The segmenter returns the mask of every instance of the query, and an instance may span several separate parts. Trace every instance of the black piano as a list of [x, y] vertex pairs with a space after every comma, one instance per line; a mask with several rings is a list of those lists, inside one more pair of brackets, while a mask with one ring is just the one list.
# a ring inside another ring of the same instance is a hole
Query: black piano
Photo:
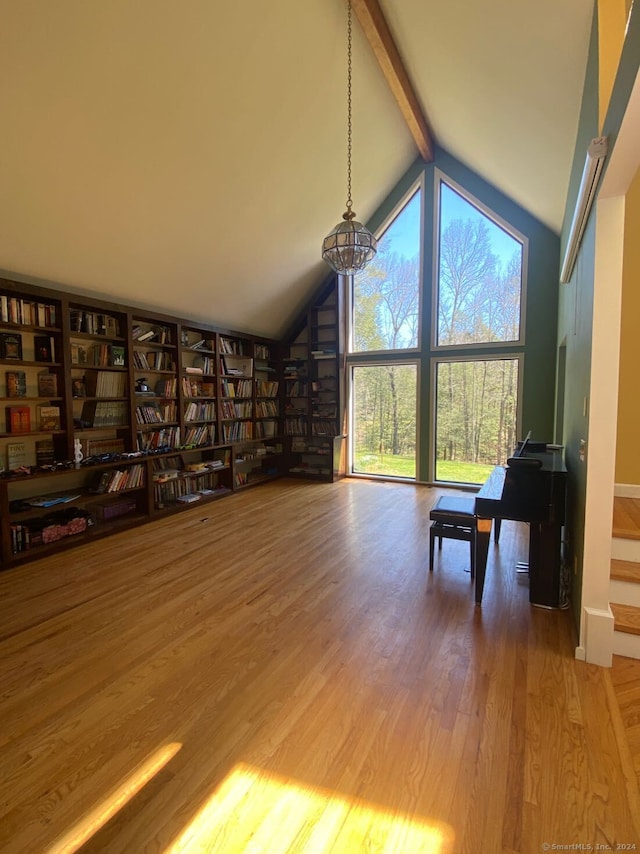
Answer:
[[555, 609], [560, 604], [561, 554], [561, 530], [565, 520], [567, 472], [561, 449], [550, 449], [546, 443], [531, 442], [529, 435], [519, 446], [507, 465], [496, 467], [475, 498], [475, 511], [477, 519], [476, 550], [476, 603], [481, 604], [492, 521], [506, 519], [529, 523], [529, 599], [532, 604]]

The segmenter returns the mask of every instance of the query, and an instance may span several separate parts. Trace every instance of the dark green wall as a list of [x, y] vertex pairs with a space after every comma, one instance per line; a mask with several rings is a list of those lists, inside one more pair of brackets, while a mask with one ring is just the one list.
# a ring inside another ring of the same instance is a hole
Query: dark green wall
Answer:
[[[434, 353], [431, 348], [431, 320], [435, 241], [434, 228], [434, 170], [438, 169], [529, 239], [527, 275], [525, 346], [509, 348], [508, 352], [524, 353], [524, 366], [521, 431], [531, 430], [535, 437], [551, 441], [553, 437], [554, 407], [555, 400], [556, 326], [559, 268], [559, 237], [498, 190], [441, 148], [436, 148], [434, 163], [425, 165], [420, 159], [413, 164], [367, 225], [373, 232], [383, 223], [410, 188], [422, 177], [424, 182], [424, 243], [422, 335], [420, 355], [421, 362], [419, 480], [428, 481], [429, 445], [431, 426], [429, 414], [430, 360]], [[478, 349], [458, 351], [461, 358], [469, 354], [478, 355]]]
[[[568, 521], [566, 532], [568, 562], [573, 569], [571, 601], [576, 625], [580, 624], [583, 571], [583, 551], [586, 496], [586, 466], [579, 458], [580, 439], [588, 439], [588, 419], [584, 405], [590, 394], [594, 292], [595, 240], [595, 218], [591, 216], [587, 225], [570, 283], [560, 286], [559, 301], [558, 345], [566, 344], [567, 358], [564, 430], [565, 457], [569, 474]], [[570, 183], [561, 240], [563, 250], [566, 243], [588, 145], [591, 139], [602, 134], [608, 136], [609, 153], [605, 166], [605, 174], [640, 65], [640, 10], [637, 3], [630, 18], [617, 74], [602, 131], [599, 127], [599, 77], [597, 9], [594, 13], [588, 61]]]
[[[558, 317], [558, 346], [566, 346], [566, 362], [563, 434], [561, 440], [565, 447], [565, 460], [568, 471], [568, 512], [565, 533], [566, 559], [571, 571], [572, 583], [571, 600], [576, 626], [580, 620], [586, 485], [586, 466], [579, 458], [580, 439], [587, 439], [588, 421], [585, 404], [590, 392], [594, 278], [595, 225], [592, 216], [587, 225], [570, 282], [560, 286]], [[580, 117], [561, 240], [563, 253], [566, 243], [589, 142], [598, 135], [598, 51], [597, 10], [594, 16]]]

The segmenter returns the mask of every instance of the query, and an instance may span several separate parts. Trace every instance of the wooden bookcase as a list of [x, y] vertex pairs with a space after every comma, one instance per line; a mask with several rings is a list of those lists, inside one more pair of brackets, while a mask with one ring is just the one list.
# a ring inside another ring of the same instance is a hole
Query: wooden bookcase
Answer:
[[0, 278], [0, 378], [5, 422], [0, 437], [0, 567], [6, 568], [57, 550], [205, 502], [286, 473], [289, 457], [283, 441], [281, 354], [279, 342], [172, 317]]
[[332, 481], [346, 474], [346, 430], [345, 411], [346, 389], [346, 288], [342, 277], [335, 277], [331, 284], [322, 291], [309, 307], [289, 341], [283, 361], [284, 403], [285, 432], [289, 451], [288, 474]]

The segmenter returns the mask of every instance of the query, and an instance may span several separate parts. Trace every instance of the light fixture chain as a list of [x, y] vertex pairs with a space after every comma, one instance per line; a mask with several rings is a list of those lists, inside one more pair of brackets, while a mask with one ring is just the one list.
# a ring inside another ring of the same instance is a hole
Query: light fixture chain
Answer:
[[351, 169], [352, 139], [352, 9], [351, 0], [348, 0], [348, 85], [347, 89], [348, 113], [347, 167], [347, 181], [348, 187], [346, 207], [349, 212], [352, 208]]

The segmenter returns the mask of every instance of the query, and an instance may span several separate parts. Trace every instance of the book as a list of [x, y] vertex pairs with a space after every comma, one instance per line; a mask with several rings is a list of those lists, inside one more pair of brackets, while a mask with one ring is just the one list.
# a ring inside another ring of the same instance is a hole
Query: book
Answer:
[[76, 343], [71, 343], [71, 358], [72, 364], [87, 364], [87, 349], [86, 347]]
[[86, 397], [86, 388], [85, 381], [84, 377], [73, 377], [72, 380], [72, 398], [82, 398]]
[[22, 336], [18, 333], [0, 333], [0, 359], [13, 360], [22, 360]]
[[8, 433], [19, 433], [30, 432], [31, 428], [30, 419], [30, 407], [11, 406], [6, 408], [6, 428]]
[[60, 408], [56, 406], [38, 405], [38, 420], [39, 430], [44, 431], [55, 431], [61, 429], [60, 412]]
[[187, 493], [177, 497], [177, 500], [183, 503], [191, 503], [200, 500], [201, 495], [196, 493]]
[[111, 359], [111, 366], [125, 366], [125, 350], [124, 346], [118, 345], [111, 345], [110, 351]]
[[6, 371], [6, 389], [7, 397], [26, 397], [27, 392], [26, 385], [26, 373], [23, 371]]
[[54, 397], [58, 396], [57, 379], [57, 375], [46, 370], [38, 373], [38, 396], [43, 397]]
[[47, 508], [53, 506], [70, 502], [80, 497], [80, 493], [74, 493], [76, 494], [60, 495], [38, 496], [28, 499], [28, 503], [33, 507], [38, 507]]
[[112, 471], [104, 471], [97, 476], [94, 483], [90, 488], [89, 491], [94, 494], [104, 494], [107, 490], [112, 479], [113, 473]]
[[41, 335], [36, 335], [34, 338], [34, 355], [35, 361], [42, 362], [53, 362], [55, 354], [54, 351], [54, 341], [53, 336]]
[[7, 444], [7, 468], [10, 470], [16, 470], [27, 465], [27, 455], [26, 444], [23, 442], [16, 442]]
[[149, 330], [142, 332], [136, 336], [136, 340], [141, 342], [150, 340], [154, 338], [157, 333], [153, 330]]
[[36, 460], [36, 465], [40, 467], [53, 464], [55, 457], [54, 445], [51, 439], [37, 440], [35, 444]]

